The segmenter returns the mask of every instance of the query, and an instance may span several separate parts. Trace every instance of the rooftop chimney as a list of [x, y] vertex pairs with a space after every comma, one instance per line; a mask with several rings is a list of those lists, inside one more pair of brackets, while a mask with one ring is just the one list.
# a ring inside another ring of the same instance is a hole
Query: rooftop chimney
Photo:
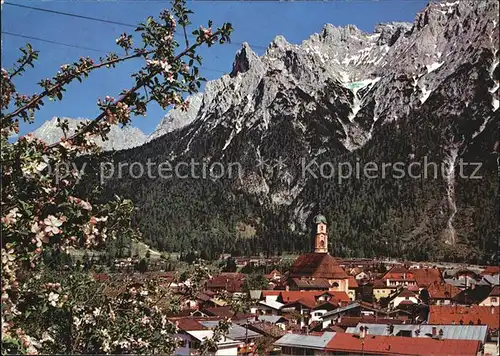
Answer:
[[362, 339], [364, 339], [366, 334], [365, 328], [362, 325], [360, 328], [360, 336], [358, 336]]

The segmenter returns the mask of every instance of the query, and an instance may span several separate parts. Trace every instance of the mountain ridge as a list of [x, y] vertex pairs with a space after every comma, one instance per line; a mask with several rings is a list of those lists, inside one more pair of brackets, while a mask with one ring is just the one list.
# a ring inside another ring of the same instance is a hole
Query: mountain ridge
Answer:
[[[181, 120], [184, 124], [165, 128], [165, 135], [160, 134], [143, 146], [122, 152], [114, 157], [115, 161], [188, 162], [192, 160], [227, 163], [238, 162], [245, 168], [241, 177], [215, 180], [149, 179], [111, 180], [105, 184], [109, 191], [131, 197], [140, 206], [135, 220], [154, 245], [166, 250], [203, 249], [210, 243], [212, 251], [247, 251], [272, 253], [309, 249], [306, 235], [311, 217], [321, 209], [330, 220], [331, 252], [347, 256], [401, 255], [410, 258], [486, 261], [496, 254], [495, 240], [498, 216], [496, 156], [491, 154], [497, 141], [498, 113], [498, 2], [490, 0], [431, 3], [416, 16], [412, 24], [381, 24], [374, 34], [367, 34], [352, 26], [341, 28], [328, 25], [299, 45], [290, 44], [281, 35], [274, 38], [263, 56], [257, 56], [246, 42], [236, 54], [232, 72], [206, 84], [198, 108]], [[317, 160], [318, 164], [369, 162], [401, 162], [408, 166], [424, 158], [443, 166], [444, 173], [435, 179], [353, 178], [338, 184], [339, 171], [327, 179], [301, 176], [300, 159]], [[458, 176], [460, 159], [482, 163], [483, 178], [480, 182]], [[231, 236], [238, 236], [237, 225], [243, 222], [257, 229], [253, 239], [231, 241]], [[281, 169], [259, 165], [262, 160], [276, 162], [282, 159], [292, 162]]]
[[[146, 136], [140, 129], [131, 126], [121, 127], [117, 125], [111, 125], [110, 132], [108, 133], [107, 140], [103, 141], [100, 137], [94, 139], [97, 145], [105, 151], [124, 150], [142, 145], [146, 140]], [[58, 142], [64, 135], [63, 130], [57, 126], [58, 121], [58, 117], [54, 117], [50, 120], [47, 120], [38, 128], [32, 132], [34, 136], [44, 141], [48, 144], [52, 144]], [[59, 120], [68, 120], [68, 134], [70, 135], [76, 132], [78, 124], [89, 122], [91, 121], [89, 119], [81, 118], [74, 118], [60, 117]]]

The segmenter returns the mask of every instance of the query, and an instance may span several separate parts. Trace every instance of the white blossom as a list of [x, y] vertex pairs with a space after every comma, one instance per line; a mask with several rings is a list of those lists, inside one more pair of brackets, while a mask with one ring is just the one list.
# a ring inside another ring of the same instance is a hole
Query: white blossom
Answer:
[[101, 314], [101, 309], [102, 308], [98, 307], [94, 309], [93, 314], [96, 318], [97, 317]]
[[46, 232], [50, 234], [57, 234], [61, 232], [62, 231], [58, 228], [62, 225], [62, 221], [60, 220], [56, 217], [52, 215], [49, 215], [45, 220], [44, 218], [45, 231]]
[[55, 307], [56, 306], [59, 299], [59, 294], [52, 292], [50, 292], [48, 298], [50, 304]]

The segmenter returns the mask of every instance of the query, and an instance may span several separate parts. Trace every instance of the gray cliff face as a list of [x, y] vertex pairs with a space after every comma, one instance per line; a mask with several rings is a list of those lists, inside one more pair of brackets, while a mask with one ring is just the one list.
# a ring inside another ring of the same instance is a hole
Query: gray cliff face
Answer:
[[[498, 120], [499, 96], [499, 3], [495, 0], [461, 0], [431, 3], [417, 15], [413, 23], [396, 22], [377, 25], [373, 33], [366, 33], [354, 26], [338, 27], [329, 24], [299, 45], [290, 44], [280, 35], [274, 39], [262, 57], [257, 56], [246, 42], [235, 56], [232, 73], [207, 83], [204, 93], [193, 97], [191, 109], [186, 113], [170, 112], [150, 137], [151, 142], [130, 153], [130, 157], [148, 152], [148, 156], [156, 155], [158, 159], [183, 160], [204, 158], [214, 161], [238, 162], [245, 167], [243, 176], [225, 182], [229, 187], [226, 198], [235, 200], [237, 196], [274, 211], [282, 212], [292, 230], [306, 230], [308, 218], [322, 199], [323, 208], [332, 212], [347, 211], [343, 218], [359, 213], [349, 210], [358, 193], [368, 194], [375, 183], [360, 183], [346, 190], [344, 200], [335, 194], [338, 188], [325, 183], [323, 192], [318, 193], [318, 181], [301, 175], [299, 159], [326, 161], [352, 160], [360, 156], [374, 160], [410, 161], [429, 154], [446, 168], [447, 178], [432, 184], [432, 196], [414, 182], [391, 183], [397, 194], [407, 191], [418, 192], [419, 203], [414, 203], [417, 194], [406, 198], [423, 210], [415, 214], [415, 229], [403, 232], [412, 238], [422, 232], [453, 245], [465, 236], [464, 240], [480, 240], [480, 231], [470, 232], [470, 220], [475, 208], [467, 206], [466, 190], [481, 189], [455, 178], [457, 164], [462, 157], [477, 158], [490, 154]], [[259, 162], [278, 159], [287, 160], [286, 167], [278, 171], [262, 167]], [[379, 192], [372, 198], [380, 204], [383, 194]], [[390, 207], [387, 217], [400, 208]], [[145, 193], [150, 188], [145, 181]], [[352, 228], [345, 234], [356, 233]]]
[[[490, 107], [484, 108], [488, 113], [474, 123], [479, 132], [484, 123], [498, 108], [498, 83], [493, 80], [498, 67], [498, 1], [477, 2], [469, 0], [463, 1], [432, 3], [418, 14], [413, 24], [397, 22], [377, 25], [373, 34], [365, 33], [355, 26], [337, 27], [327, 24], [319, 34], [314, 34], [300, 45], [289, 44], [282, 36], [275, 37], [263, 57], [258, 57], [245, 42], [236, 56], [231, 74], [207, 83], [204, 95], [193, 98], [194, 108], [188, 114], [173, 112], [168, 114], [151, 137], [156, 138], [175, 129], [187, 126], [187, 134], [171, 153], [177, 155], [191, 151], [194, 143], [209, 135], [217, 137], [218, 145], [209, 150], [223, 155], [244, 138], [241, 133], [251, 131], [262, 140], [281, 124], [280, 117], [304, 137], [313, 135], [315, 141], [330, 142], [330, 147], [340, 154], [353, 151], [365, 145], [380, 125], [408, 116], [410, 112], [420, 110], [435, 92], [446, 86], [450, 107], [442, 109], [459, 111], [458, 103], [473, 99], [475, 87], [473, 78], [467, 78], [467, 84], [452, 77], [465, 65], [485, 59], [489, 71]], [[318, 112], [323, 111], [321, 121], [330, 126], [328, 131], [313, 129], [313, 123]], [[304, 150], [314, 154], [314, 143], [301, 142]], [[258, 157], [258, 142], [251, 142]]]
[[[102, 151], [114, 151], [128, 149], [142, 145], [146, 141], [146, 137], [142, 131], [137, 128], [129, 126], [121, 128], [117, 125], [112, 125], [110, 131], [107, 136], [108, 140], [104, 141], [100, 138], [95, 138], [96, 144], [104, 150]], [[57, 118], [55, 117], [50, 120], [46, 121], [42, 126], [35, 130], [32, 134], [48, 144], [52, 144], [60, 141], [63, 136], [63, 130], [57, 126]], [[60, 118], [63, 120], [68, 120], [69, 130], [68, 134], [70, 135], [75, 132], [79, 124], [90, 121], [86, 119]]]
[[188, 125], [193, 122], [197, 115], [200, 110], [202, 102], [203, 95], [201, 93], [197, 93], [189, 98], [189, 107], [187, 111], [183, 111], [179, 109], [171, 110], [167, 113], [153, 132], [148, 138], [147, 141], [150, 141], [176, 130], [180, 129]]
[[[351, 25], [342, 28], [327, 24], [319, 34], [314, 34], [300, 45], [289, 44], [282, 36], [275, 37], [264, 56], [259, 58], [246, 43], [236, 55], [231, 74], [208, 83], [204, 95], [198, 94], [192, 98], [192, 109], [187, 113], [173, 111], [168, 114], [149, 139], [156, 138], [164, 134], [193, 123], [189, 136], [223, 127], [227, 139], [221, 150], [225, 150], [243, 128], [257, 126], [265, 132], [275, 112], [288, 113], [295, 117], [295, 125], [307, 124], [296, 120], [306, 95], [313, 103], [305, 110], [309, 110], [318, 105], [326, 106], [320, 98], [327, 94], [328, 100], [345, 109], [342, 113], [330, 113], [332, 121], [339, 126], [337, 138], [348, 152], [364, 145], [371, 136], [376, 125], [395, 120], [422, 106], [433, 92], [463, 65], [479, 60], [486, 52], [491, 62], [491, 108], [494, 113], [498, 109], [497, 92], [493, 76], [498, 64], [498, 54], [496, 46], [498, 42], [498, 3], [494, 1], [487, 1], [476, 4], [471, 0], [463, 1], [432, 3], [417, 16], [413, 24], [397, 22], [377, 25], [373, 34], [366, 33]], [[454, 93], [454, 97], [461, 100], [471, 95], [465, 84]], [[201, 128], [194, 129], [201, 122], [206, 123]]]

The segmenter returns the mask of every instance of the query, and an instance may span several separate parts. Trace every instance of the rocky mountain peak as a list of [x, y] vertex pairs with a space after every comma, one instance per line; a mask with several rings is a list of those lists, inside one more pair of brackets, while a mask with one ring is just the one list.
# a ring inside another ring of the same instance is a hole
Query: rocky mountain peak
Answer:
[[241, 49], [236, 53], [235, 58], [233, 63], [233, 67], [232, 71], [230, 75], [231, 77], [235, 77], [239, 73], [244, 73], [249, 70], [250, 67], [256, 62], [260, 62], [260, 60], [256, 53], [253, 51], [247, 42], [244, 42]]

